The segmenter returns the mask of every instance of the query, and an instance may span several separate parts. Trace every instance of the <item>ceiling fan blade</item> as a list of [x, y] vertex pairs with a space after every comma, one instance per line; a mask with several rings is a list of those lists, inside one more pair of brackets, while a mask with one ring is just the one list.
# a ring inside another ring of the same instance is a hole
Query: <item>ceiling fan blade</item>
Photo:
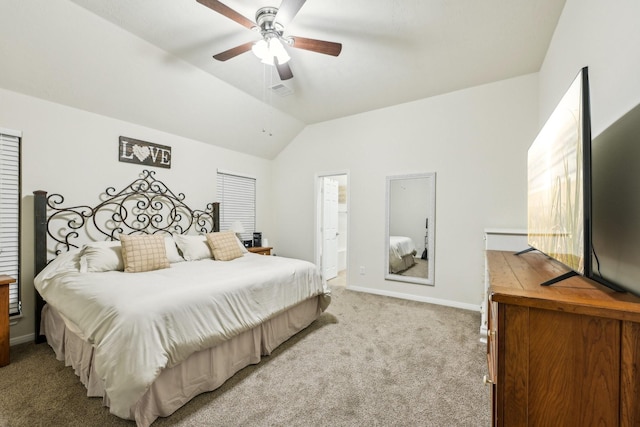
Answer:
[[283, 0], [279, 8], [274, 21], [284, 26], [286, 26], [292, 20], [304, 4], [305, 4], [306, 0]]
[[277, 70], [280, 78], [282, 81], [287, 80], [293, 78], [293, 75], [291, 69], [288, 64], [289, 63], [279, 64], [277, 58], [274, 58], [274, 63]]
[[255, 23], [232, 9], [227, 6], [216, 0], [196, 0], [200, 3], [236, 22], [245, 27], [249, 29], [256, 27]]
[[213, 58], [219, 61], [225, 61], [241, 54], [250, 50], [255, 42], [248, 42], [246, 43], [227, 50], [218, 54], [214, 55]]
[[319, 40], [294, 36], [290, 38], [294, 41], [293, 42], [292, 47], [316, 52], [329, 55], [336, 56], [340, 54], [342, 48], [342, 44], [340, 43], [331, 42]]

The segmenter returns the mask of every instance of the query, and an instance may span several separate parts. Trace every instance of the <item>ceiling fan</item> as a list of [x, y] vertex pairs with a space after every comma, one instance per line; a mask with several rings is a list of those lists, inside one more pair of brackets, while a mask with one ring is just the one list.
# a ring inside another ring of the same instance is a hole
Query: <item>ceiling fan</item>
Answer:
[[221, 14], [247, 28], [259, 32], [263, 39], [256, 42], [248, 42], [222, 52], [213, 56], [216, 60], [225, 61], [246, 52], [252, 50], [261, 59], [263, 63], [275, 66], [282, 81], [294, 77], [288, 63], [290, 58], [283, 45], [338, 57], [343, 45], [338, 43], [295, 36], [284, 36], [285, 26], [292, 20], [307, 0], [282, 0], [280, 8], [270, 7], [262, 7], [256, 12], [255, 23], [217, 0], [196, 0], [200, 3]]

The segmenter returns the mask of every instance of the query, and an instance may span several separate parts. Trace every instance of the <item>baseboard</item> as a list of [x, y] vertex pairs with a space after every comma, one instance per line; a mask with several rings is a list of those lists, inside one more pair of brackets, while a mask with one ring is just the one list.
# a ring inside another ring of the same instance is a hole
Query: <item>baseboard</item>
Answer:
[[487, 327], [483, 325], [480, 330], [480, 342], [486, 344], [487, 342], [487, 338], [488, 332]]
[[22, 335], [24, 336], [14, 337], [10, 338], [10, 346], [27, 343], [29, 342], [33, 342], [35, 338], [35, 333], [31, 333], [33, 334]]
[[434, 304], [479, 312], [481, 311], [480, 305], [464, 303], [455, 301], [432, 298], [383, 290], [348, 285], [346, 288], [348, 290], [385, 296]]

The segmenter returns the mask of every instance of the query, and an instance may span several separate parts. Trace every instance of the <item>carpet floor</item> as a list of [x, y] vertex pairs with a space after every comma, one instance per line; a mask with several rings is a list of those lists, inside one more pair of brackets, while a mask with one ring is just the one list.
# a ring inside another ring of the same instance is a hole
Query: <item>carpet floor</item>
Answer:
[[425, 279], [428, 278], [428, 260], [424, 260], [419, 258], [415, 258], [415, 264], [406, 270], [405, 270], [397, 274], [404, 276], [416, 277]]
[[[350, 291], [341, 286], [334, 286], [332, 303], [324, 314], [306, 329], [283, 344], [259, 364], [244, 368], [215, 391], [199, 395], [168, 418], [159, 418], [152, 426], [488, 426], [490, 422], [490, 389], [482, 384], [482, 377], [486, 372], [486, 347], [479, 342], [480, 313], [458, 309]], [[57, 361], [49, 345], [28, 343], [11, 347], [11, 364], [0, 369], [0, 426], [134, 426], [133, 422], [120, 419], [110, 414], [98, 398], [86, 398], [86, 391], [70, 368]]]

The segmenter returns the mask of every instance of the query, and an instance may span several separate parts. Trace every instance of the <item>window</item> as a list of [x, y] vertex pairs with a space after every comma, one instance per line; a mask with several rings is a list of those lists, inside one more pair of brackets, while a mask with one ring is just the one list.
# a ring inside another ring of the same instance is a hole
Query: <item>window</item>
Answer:
[[220, 203], [220, 230], [231, 230], [234, 222], [239, 221], [242, 225], [244, 232], [239, 234], [243, 240], [252, 240], [255, 229], [255, 189], [256, 179], [252, 177], [244, 176], [230, 172], [217, 171], [217, 188], [218, 200]]
[[9, 315], [19, 315], [21, 311], [19, 269], [19, 261], [20, 243], [19, 239], [20, 219], [20, 133], [3, 129], [0, 129], [0, 274], [8, 275], [16, 279], [15, 283], [9, 285]]

